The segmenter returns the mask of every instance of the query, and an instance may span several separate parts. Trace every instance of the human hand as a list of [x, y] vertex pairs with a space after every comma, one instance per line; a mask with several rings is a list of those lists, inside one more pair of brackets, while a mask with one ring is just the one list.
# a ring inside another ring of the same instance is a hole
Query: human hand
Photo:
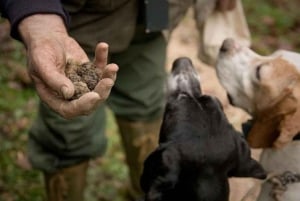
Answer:
[[217, 0], [216, 3], [216, 9], [220, 11], [228, 11], [233, 10], [236, 6], [236, 0]]
[[37, 14], [28, 17], [22, 20], [19, 25], [19, 31], [27, 50], [28, 67], [29, 73], [34, 83], [38, 94], [42, 101], [46, 103], [51, 108], [65, 118], [70, 118], [91, 113], [98, 105], [107, 99], [116, 78], [116, 74], [118, 70], [118, 66], [114, 64], [107, 65], [108, 47], [107, 43], [99, 43], [96, 48], [95, 53], [95, 58], [94, 62], [96, 66], [102, 74], [102, 78], [96, 86], [94, 91], [86, 93], [78, 99], [70, 101], [68, 99], [72, 97], [74, 93], [74, 85], [65, 75], [65, 68], [67, 60], [74, 60], [82, 63], [89, 61], [88, 57], [75, 40], [69, 36], [62, 20], [59, 16], [50, 14]]

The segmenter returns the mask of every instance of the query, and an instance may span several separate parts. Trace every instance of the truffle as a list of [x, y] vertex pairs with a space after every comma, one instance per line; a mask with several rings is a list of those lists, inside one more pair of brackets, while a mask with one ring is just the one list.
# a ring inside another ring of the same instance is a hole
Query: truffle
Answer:
[[93, 91], [100, 79], [100, 75], [95, 65], [91, 62], [79, 63], [74, 61], [68, 60], [65, 69], [65, 73], [68, 78], [73, 82], [75, 90], [74, 95], [69, 99], [72, 100], [77, 99], [87, 92]]

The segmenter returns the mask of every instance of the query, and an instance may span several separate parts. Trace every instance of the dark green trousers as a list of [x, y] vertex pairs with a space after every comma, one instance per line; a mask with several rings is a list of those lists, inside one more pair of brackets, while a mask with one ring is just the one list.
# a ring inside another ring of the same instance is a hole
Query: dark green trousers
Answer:
[[[166, 42], [162, 35], [160, 35], [144, 40], [137, 40], [125, 51], [110, 56], [110, 62], [118, 64], [120, 68], [117, 76], [117, 80], [109, 98], [107, 104], [118, 118], [120, 118], [131, 121], [150, 121], [158, 118], [162, 115], [165, 99], [165, 82], [166, 74], [165, 70], [166, 48]], [[42, 103], [39, 106], [38, 115], [29, 133], [29, 144], [28, 148], [29, 158], [34, 167], [48, 173], [54, 172], [61, 168], [70, 166], [103, 154], [106, 148], [105, 125], [105, 103], [91, 114], [87, 116], [78, 117], [71, 120], [65, 120]]]

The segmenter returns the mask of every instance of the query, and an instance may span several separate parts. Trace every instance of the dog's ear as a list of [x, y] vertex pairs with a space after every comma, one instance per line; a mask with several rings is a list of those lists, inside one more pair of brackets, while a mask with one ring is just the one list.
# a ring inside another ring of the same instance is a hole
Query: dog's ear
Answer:
[[291, 90], [287, 95], [283, 97], [279, 100], [271, 107], [263, 111], [258, 112], [255, 118], [251, 129], [248, 135], [247, 140], [250, 146], [254, 148], [261, 148], [272, 147], [274, 142], [277, 138], [281, 129], [280, 126], [283, 124], [281, 123], [287, 115], [291, 115], [295, 113], [297, 109], [298, 102]]
[[289, 80], [290, 84], [285, 87], [276, 98], [272, 98], [271, 100], [266, 99], [271, 97], [265, 94], [267, 94], [271, 93], [270, 89], [266, 88], [261, 94], [260, 92], [260, 96], [256, 97], [256, 116], [261, 114], [266, 115], [265, 119], [272, 119], [273, 116], [279, 116], [277, 115], [287, 114], [294, 111], [297, 107], [297, 99], [294, 94], [296, 82], [298, 86], [299, 85], [299, 81], [296, 77]]
[[280, 135], [276, 128], [278, 124], [280, 121], [279, 119], [275, 119], [267, 121], [263, 121], [260, 119], [255, 119], [253, 124], [247, 136], [247, 140], [250, 147], [255, 148], [266, 148], [271, 147], [276, 138]]
[[259, 179], [265, 179], [266, 177], [266, 173], [265, 171], [259, 163], [255, 160], [251, 158], [251, 154], [250, 149], [246, 141], [240, 134], [236, 134], [236, 144], [237, 162], [233, 168], [229, 173], [229, 176], [240, 177], [253, 177]]
[[278, 137], [274, 143], [273, 142], [273, 146], [277, 148], [281, 148], [293, 140], [294, 137], [299, 134], [300, 129], [299, 120], [299, 115], [295, 114], [296, 115], [290, 114], [292, 115], [286, 115], [282, 121], [280, 122], [279, 129], [280, 133]]
[[298, 87], [300, 83], [300, 75], [296, 67], [292, 64], [286, 60], [278, 57], [270, 60], [260, 65], [262, 67], [256, 69], [263, 69], [258, 71], [260, 76], [259, 81], [257, 84], [257, 90], [255, 94], [255, 100], [256, 111], [262, 111], [268, 108], [272, 107], [276, 105], [280, 105], [286, 97], [290, 97], [295, 99], [294, 94]]
[[180, 170], [179, 160], [180, 160], [178, 151], [173, 146], [168, 148], [160, 148], [156, 149], [153, 153], [149, 155], [144, 164], [144, 170], [140, 181], [141, 187], [145, 193], [145, 200], [149, 201], [160, 200], [162, 197], [164, 192], [168, 189], [173, 189], [177, 182]]

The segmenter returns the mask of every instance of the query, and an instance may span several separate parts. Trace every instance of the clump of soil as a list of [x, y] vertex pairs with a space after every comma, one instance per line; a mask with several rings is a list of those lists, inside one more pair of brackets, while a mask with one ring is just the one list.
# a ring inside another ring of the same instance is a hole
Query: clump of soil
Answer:
[[88, 92], [93, 91], [100, 79], [99, 72], [98, 73], [96, 67], [92, 62], [88, 62], [80, 64], [80, 63], [73, 61], [68, 61], [65, 68], [65, 73], [68, 78], [73, 82], [75, 89], [74, 95], [69, 99], [72, 100], [77, 99], [80, 97], [84, 94]]

